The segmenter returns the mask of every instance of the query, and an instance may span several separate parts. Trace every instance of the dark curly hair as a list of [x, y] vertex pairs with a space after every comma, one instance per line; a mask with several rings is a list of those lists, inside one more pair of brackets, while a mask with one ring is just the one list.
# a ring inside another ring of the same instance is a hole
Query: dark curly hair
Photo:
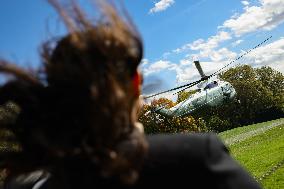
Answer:
[[74, 164], [83, 166], [95, 174], [105, 178], [115, 177], [125, 183], [133, 183], [137, 178], [147, 147], [143, 133], [138, 129], [135, 116], [138, 97], [136, 88], [137, 68], [143, 56], [142, 42], [135, 28], [128, 19], [111, 4], [100, 0], [97, 7], [99, 18], [95, 21], [90, 21], [78, 5], [72, 0], [68, 9], [64, 9], [61, 4], [54, 0], [49, 0], [50, 4], [57, 10], [70, 33], [56, 41], [52, 40], [44, 44], [42, 52], [43, 64], [43, 69], [31, 71], [27, 71], [4, 60], [0, 60], [0, 72], [11, 75], [15, 77], [0, 87], [0, 104], [3, 105], [11, 102], [17, 106], [19, 110], [14, 121], [4, 126], [11, 131], [20, 145], [20, 151], [1, 153], [1, 166], [8, 169], [10, 173], [8, 176], [39, 169], [46, 169], [55, 175], [63, 177], [67, 170], [69, 175], [74, 173], [83, 177], [83, 173], [78, 173], [77, 169], [73, 170]]

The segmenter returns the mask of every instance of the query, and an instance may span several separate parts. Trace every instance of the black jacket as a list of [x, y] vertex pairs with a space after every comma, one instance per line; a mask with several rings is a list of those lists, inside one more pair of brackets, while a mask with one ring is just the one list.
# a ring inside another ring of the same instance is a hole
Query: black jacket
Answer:
[[227, 149], [215, 134], [179, 134], [175, 135], [155, 135], [147, 137], [149, 144], [149, 151], [138, 181], [134, 186], [124, 186], [112, 180], [105, 180], [88, 177], [77, 186], [73, 184], [73, 179], [64, 183], [64, 187], [57, 187], [58, 179], [49, 174], [43, 173], [33, 177], [33, 180], [27, 182], [27, 178], [35, 173], [31, 173], [23, 177], [22, 180], [18, 178], [13, 179], [6, 184], [5, 188], [16, 189], [33, 188], [36, 184], [40, 189], [61, 188], [148, 188], [169, 188], [173, 189], [178, 188], [196, 188], [241, 189], [257, 189], [261, 187], [258, 184], [229, 154]]
[[242, 189], [250, 189], [261, 188], [254, 180], [230, 155], [227, 149], [215, 134], [200, 134], [180, 135], [157, 135], [148, 137], [150, 148], [149, 154], [143, 171], [142, 172], [140, 181], [138, 183], [138, 187], [145, 188], [150, 185], [160, 187], [173, 188], [177, 187], [178, 188], [184, 187], [189, 188], [219, 188]]

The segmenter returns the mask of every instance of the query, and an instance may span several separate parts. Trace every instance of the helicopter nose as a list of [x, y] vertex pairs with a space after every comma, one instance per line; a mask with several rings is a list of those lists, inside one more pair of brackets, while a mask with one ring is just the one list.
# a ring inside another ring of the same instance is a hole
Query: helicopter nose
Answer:
[[229, 98], [232, 100], [235, 98], [237, 94], [234, 88], [232, 86], [230, 96]]
[[227, 84], [225, 88], [222, 88], [223, 92], [223, 94], [226, 98], [228, 100], [233, 100], [236, 96], [236, 92], [232, 85]]

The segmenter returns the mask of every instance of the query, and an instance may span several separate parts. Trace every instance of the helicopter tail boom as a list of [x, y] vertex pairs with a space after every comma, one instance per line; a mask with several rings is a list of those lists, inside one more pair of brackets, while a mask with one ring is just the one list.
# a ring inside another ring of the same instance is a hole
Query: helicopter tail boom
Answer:
[[169, 109], [167, 109], [163, 107], [157, 107], [154, 111], [154, 112], [166, 117], [174, 117], [174, 111]]

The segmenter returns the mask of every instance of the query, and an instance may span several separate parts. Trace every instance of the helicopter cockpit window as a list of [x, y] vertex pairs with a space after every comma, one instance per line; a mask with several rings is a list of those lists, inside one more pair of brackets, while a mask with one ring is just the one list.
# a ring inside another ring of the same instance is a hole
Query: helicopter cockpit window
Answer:
[[210, 83], [204, 88], [204, 90], [213, 88], [217, 86], [218, 86], [218, 85], [217, 81], [214, 81]]

